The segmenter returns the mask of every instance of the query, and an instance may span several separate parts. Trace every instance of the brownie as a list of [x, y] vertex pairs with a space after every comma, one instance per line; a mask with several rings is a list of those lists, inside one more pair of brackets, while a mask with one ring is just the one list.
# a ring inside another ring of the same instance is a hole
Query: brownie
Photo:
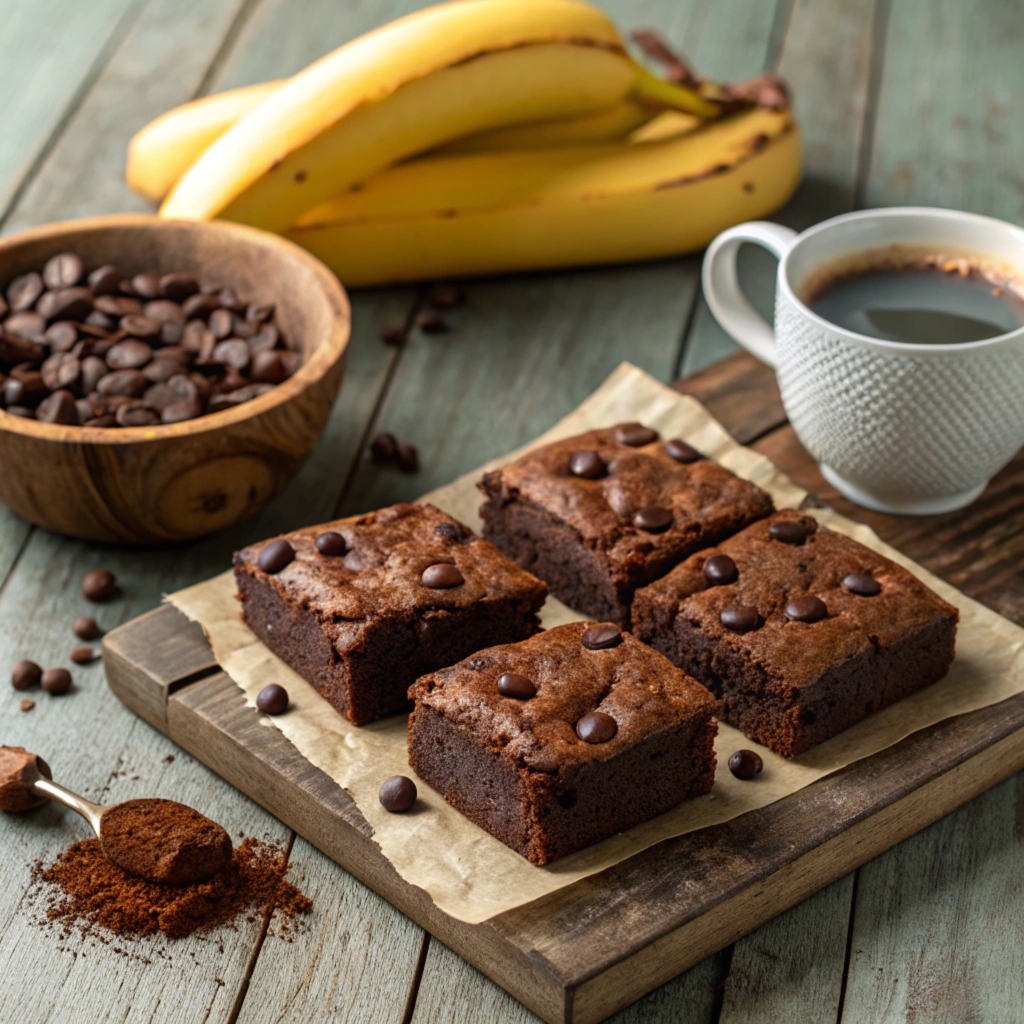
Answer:
[[234, 566], [245, 621], [261, 640], [354, 724], [361, 725], [408, 708], [408, 687], [423, 673], [456, 662], [482, 647], [529, 638], [539, 627], [537, 614], [546, 597], [546, 587], [452, 517], [427, 504], [400, 504], [382, 510], [300, 530], [248, 547], [235, 555]]
[[860, 721], [876, 711], [944, 677], [953, 659], [958, 612], [909, 572], [851, 538], [821, 526], [810, 516], [785, 510], [752, 525], [715, 548], [690, 557], [662, 579], [638, 591], [632, 608], [635, 635], [660, 651], [722, 698], [722, 719], [779, 754], [791, 758]]
[[480, 510], [484, 535], [525, 568], [547, 581], [553, 594], [580, 613], [627, 627], [634, 590], [662, 576], [679, 561], [773, 511], [769, 494], [698, 453], [680, 440], [663, 442], [654, 431], [635, 423], [596, 430], [543, 446], [484, 476], [479, 486], [488, 498]]
[[708, 691], [656, 652], [613, 625], [575, 622], [546, 631], [519, 643], [491, 647], [452, 667], [422, 677], [409, 691], [416, 701], [409, 728], [409, 761], [416, 773], [464, 815], [536, 865], [543, 865], [661, 814], [686, 799], [709, 792], [715, 775], [716, 702]]

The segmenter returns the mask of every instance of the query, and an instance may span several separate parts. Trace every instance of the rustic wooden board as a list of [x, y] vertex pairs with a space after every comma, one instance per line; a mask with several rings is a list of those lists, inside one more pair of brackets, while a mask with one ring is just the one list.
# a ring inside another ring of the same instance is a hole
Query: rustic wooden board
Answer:
[[[437, 909], [425, 894], [398, 877], [372, 841], [370, 829], [347, 794], [311, 765], [254, 710], [246, 708], [241, 692], [218, 668], [201, 631], [170, 606], [162, 606], [109, 634], [104, 645], [108, 681], [121, 700], [342, 865], [546, 1020], [559, 1023], [599, 1021], [1024, 767], [1024, 695], [932, 726], [781, 801], [718, 826], [666, 841], [604, 872], [474, 927], [455, 921]], [[780, 415], [772, 389], [760, 388], [745, 406], [758, 422], [769, 423]], [[708, 389], [725, 401], [728, 375], [721, 369], [690, 382], [687, 389], [699, 394]], [[741, 394], [758, 370], [743, 356], [730, 361]]]

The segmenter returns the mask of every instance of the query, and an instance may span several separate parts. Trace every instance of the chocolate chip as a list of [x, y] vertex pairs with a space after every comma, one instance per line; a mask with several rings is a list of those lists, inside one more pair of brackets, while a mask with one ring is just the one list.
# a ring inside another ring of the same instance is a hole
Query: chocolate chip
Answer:
[[41, 686], [44, 691], [53, 695], [63, 695], [70, 689], [72, 682], [71, 674], [67, 669], [60, 667], [45, 670], [40, 678]]
[[431, 310], [425, 310], [416, 315], [416, 324], [424, 333], [431, 334], [441, 333], [447, 330], [448, 326], [442, 315], [438, 312]]
[[426, 568], [422, 574], [422, 583], [428, 587], [436, 589], [449, 588], [461, 585], [465, 582], [462, 574], [456, 566], [449, 563], [437, 563]]
[[116, 590], [116, 576], [107, 570], [97, 569], [86, 573], [81, 582], [81, 591], [88, 600], [99, 603], [109, 601], [114, 597]]
[[52, 393], [39, 404], [36, 411], [36, 419], [45, 423], [65, 425], [79, 425], [79, 418], [74, 396], [70, 391], [62, 389]]
[[881, 591], [881, 584], [868, 573], [852, 573], [845, 576], [842, 581], [843, 587], [852, 593], [860, 596], [869, 597], [878, 595]]
[[84, 271], [82, 260], [78, 255], [72, 252], [64, 252], [49, 259], [44, 266], [42, 273], [43, 283], [50, 289], [57, 289], [77, 285], [81, 279]]
[[319, 535], [316, 539], [315, 545], [319, 553], [325, 556], [332, 557], [339, 557], [345, 555], [348, 549], [347, 543], [343, 535], [334, 531], [329, 531]]
[[71, 653], [70, 658], [75, 664], [82, 665], [89, 664], [96, 660], [97, 656], [93, 648], [83, 645], [74, 648]]
[[602, 650], [616, 647], [622, 640], [622, 631], [618, 626], [612, 623], [599, 623], [587, 628], [580, 639], [584, 647], [590, 650]]
[[271, 542], [264, 547], [258, 557], [258, 566], [264, 572], [270, 574], [277, 574], [293, 561], [295, 557], [294, 549], [288, 540], [282, 538]]
[[647, 532], [656, 533], [663, 532], [671, 526], [673, 521], [673, 515], [671, 510], [660, 506], [645, 506], [636, 512], [632, 520], [634, 526]]
[[454, 543], [460, 543], [465, 540], [471, 535], [469, 531], [460, 524], [453, 522], [441, 522], [434, 527], [434, 536], [444, 541]]
[[703, 572], [706, 579], [711, 585], [726, 585], [735, 582], [738, 578], [738, 569], [732, 558], [723, 554], [716, 554], [706, 560], [703, 567]]
[[135, 275], [131, 280], [131, 286], [135, 294], [144, 299], [155, 299], [161, 296], [161, 277], [157, 272], [150, 271]]
[[374, 462], [381, 463], [390, 463], [396, 459], [398, 446], [395, 436], [387, 432], [382, 432], [375, 437], [371, 443], [371, 455]]
[[92, 294], [96, 297], [112, 294], [118, 290], [122, 276], [118, 268], [111, 264], [106, 264], [92, 271], [87, 278], [87, 284]]
[[161, 294], [168, 299], [180, 303], [199, 291], [198, 281], [191, 274], [176, 272], [162, 275], [159, 280], [159, 289]]
[[641, 424], [633, 422], [619, 425], [615, 430], [615, 438], [618, 443], [633, 447], [640, 447], [656, 441], [659, 435], [656, 431]]
[[126, 339], [113, 345], [106, 355], [106, 363], [111, 370], [140, 369], [152, 360], [153, 354], [152, 349], [143, 341], [132, 339]]
[[18, 312], [30, 309], [42, 294], [44, 290], [44, 284], [40, 274], [34, 271], [15, 277], [8, 285], [6, 291], [6, 298], [11, 312]]
[[681, 439], [674, 439], [667, 442], [665, 446], [665, 452], [678, 462], [687, 464], [702, 460], [704, 456], [699, 451]]
[[79, 638], [85, 640], [92, 640], [96, 639], [101, 635], [101, 631], [96, 619], [91, 616], [81, 616], [75, 620], [72, 626], [73, 633]]
[[400, 443], [398, 447], [396, 455], [396, 464], [401, 471], [407, 473], [415, 473], [420, 470], [418, 450], [412, 444], [404, 443]]
[[810, 623], [818, 621], [826, 617], [827, 613], [827, 606], [820, 598], [810, 595], [803, 595], [789, 599], [785, 605], [784, 612], [788, 620]]
[[256, 699], [256, 706], [262, 712], [269, 715], [278, 715], [284, 713], [289, 705], [289, 696], [285, 688], [277, 684], [270, 684], [261, 689]]
[[728, 607], [722, 610], [719, 616], [722, 625], [735, 633], [747, 633], [759, 627], [760, 619], [757, 610], [751, 607], [738, 605]]
[[39, 683], [42, 675], [42, 668], [36, 663], [29, 660], [21, 660], [14, 665], [11, 674], [11, 685], [15, 690], [24, 691]]
[[605, 475], [607, 468], [605, 462], [597, 452], [592, 450], [577, 450], [571, 456], [569, 466], [571, 473], [576, 476], [588, 479], [597, 479]]
[[379, 328], [378, 335], [381, 341], [388, 345], [397, 346], [402, 342], [404, 335], [403, 327], [392, 325], [384, 325]]
[[400, 813], [406, 811], [413, 806], [417, 797], [417, 788], [412, 780], [404, 776], [392, 776], [385, 781], [379, 790], [379, 799], [382, 806], [391, 813]]
[[580, 739], [587, 743], [594, 744], [608, 742], [617, 734], [617, 724], [614, 718], [607, 714], [599, 711], [594, 711], [586, 714], [577, 722], [576, 732]]
[[769, 536], [773, 539], [790, 545], [802, 545], [806, 540], [808, 532], [803, 522], [784, 520], [771, 523], [768, 529]]
[[520, 674], [511, 672], [502, 674], [497, 681], [497, 689], [502, 696], [518, 700], [527, 700], [536, 695], [537, 688], [530, 678]]
[[746, 749], [740, 749], [729, 756], [728, 765], [730, 772], [737, 778], [745, 780], [752, 779], [762, 771], [763, 761], [761, 757], [753, 751]]

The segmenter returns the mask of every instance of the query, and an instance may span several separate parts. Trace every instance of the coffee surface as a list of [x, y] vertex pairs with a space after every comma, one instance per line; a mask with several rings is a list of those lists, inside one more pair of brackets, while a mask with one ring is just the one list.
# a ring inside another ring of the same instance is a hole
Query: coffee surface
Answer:
[[947, 271], [938, 266], [918, 266], [873, 268], [837, 276], [828, 282], [809, 299], [808, 304], [813, 311], [831, 323], [859, 334], [884, 340], [922, 344], [958, 344], [996, 337], [1024, 326], [1024, 301], [1010, 289], [998, 285], [974, 272]]

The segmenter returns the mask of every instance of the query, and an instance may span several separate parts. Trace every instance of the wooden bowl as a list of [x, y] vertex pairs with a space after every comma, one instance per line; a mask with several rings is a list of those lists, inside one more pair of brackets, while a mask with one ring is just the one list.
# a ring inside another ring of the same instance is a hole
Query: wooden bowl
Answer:
[[342, 383], [344, 357], [350, 334], [350, 309], [345, 290], [325, 266], [301, 249], [277, 236], [225, 222], [172, 222], [145, 215], [115, 215], [56, 224], [0, 239], [0, 283], [4, 285], [19, 273], [40, 269], [48, 258], [62, 251], [77, 251], [88, 269], [112, 262], [129, 276], [146, 270], [190, 272], [202, 281], [233, 287], [243, 300], [276, 304], [276, 320], [290, 346], [303, 352], [304, 362], [297, 373], [265, 395], [226, 411], [167, 426], [103, 429], [46, 424], [0, 412], [0, 500], [29, 521], [59, 533], [92, 540], [133, 545], [183, 541], [219, 530], [253, 515], [282, 490], [314, 448]]

